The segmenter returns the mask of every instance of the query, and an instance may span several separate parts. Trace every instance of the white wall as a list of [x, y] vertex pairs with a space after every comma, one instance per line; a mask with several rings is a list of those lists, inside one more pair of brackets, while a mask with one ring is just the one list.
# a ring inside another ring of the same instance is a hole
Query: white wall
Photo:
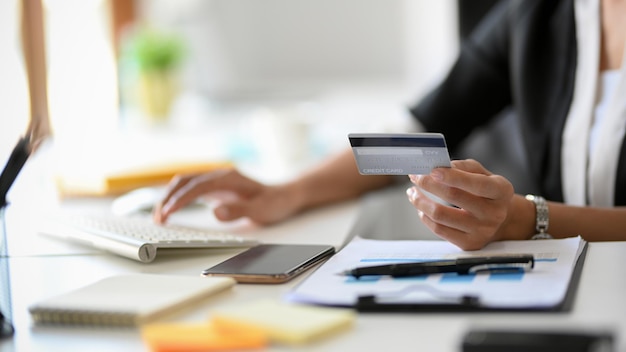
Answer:
[[456, 1], [451, 0], [210, 0], [146, 0], [141, 3], [141, 12], [144, 17], [160, 26], [181, 31], [189, 41], [189, 55], [185, 78], [188, 85], [199, 92], [215, 97], [233, 96], [253, 96], [272, 94], [302, 96], [341, 86], [388, 85], [413, 95], [420, 94], [446, 71], [457, 49]]
[[[458, 49], [458, 37], [456, 0], [141, 0], [140, 16], [157, 26], [179, 31], [189, 40], [189, 54], [185, 74], [187, 93], [173, 115], [191, 122], [191, 126], [203, 120], [233, 147], [236, 160], [241, 151], [256, 148], [275, 161], [279, 159], [257, 142], [267, 140], [267, 133], [259, 133], [258, 122], [267, 129], [278, 124], [267, 116], [280, 116], [279, 124], [289, 125], [288, 121], [306, 121], [308, 137], [278, 149], [287, 150], [307, 150], [315, 156], [321, 156], [346, 147], [346, 134], [352, 132], [404, 132], [414, 122], [407, 115], [406, 106], [413, 103], [445, 74]], [[219, 125], [241, 121], [231, 133]], [[283, 125], [274, 132], [285, 135]]]
[[5, 162], [20, 136], [24, 134], [30, 116], [29, 95], [25, 70], [22, 60], [21, 51], [21, 43], [19, 33], [19, 2], [15, 0], [0, 1], [0, 47], [3, 51], [0, 55], [0, 98], [1, 111], [0, 116], [0, 168], [4, 167]]

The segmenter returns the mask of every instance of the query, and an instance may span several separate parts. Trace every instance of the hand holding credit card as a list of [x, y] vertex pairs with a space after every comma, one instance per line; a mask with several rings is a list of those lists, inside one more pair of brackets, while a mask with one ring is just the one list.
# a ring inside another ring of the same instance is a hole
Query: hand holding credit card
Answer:
[[359, 171], [362, 175], [396, 175], [427, 174], [437, 167], [451, 167], [450, 159], [444, 136], [439, 133], [414, 133], [394, 134], [372, 133], [352, 133], [348, 135]]

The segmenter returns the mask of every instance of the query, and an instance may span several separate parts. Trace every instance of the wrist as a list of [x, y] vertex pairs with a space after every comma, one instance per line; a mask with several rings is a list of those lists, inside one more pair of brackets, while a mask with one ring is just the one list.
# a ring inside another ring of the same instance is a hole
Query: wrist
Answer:
[[307, 202], [309, 198], [306, 193], [306, 188], [302, 186], [301, 182], [296, 181], [292, 181], [278, 186], [282, 189], [281, 191], [286, 199], [286, 206], [291, 209], [290, 213], [298, 213], [302, 211], [308, 207]]
[[496, 235], [496, 240], [529, 240], [535, 233], [535, 207], [533, 203], [526, 200], [523, 195], [516, 194], [512, 199], [509, 208], [507, 218]]

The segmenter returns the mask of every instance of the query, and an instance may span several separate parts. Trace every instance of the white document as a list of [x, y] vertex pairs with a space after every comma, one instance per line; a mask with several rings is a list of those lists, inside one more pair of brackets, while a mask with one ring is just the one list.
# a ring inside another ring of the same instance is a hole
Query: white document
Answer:
[[[494, 242], [479, 251], [464, 251], [446, 241], [372, 240], [357, 237], [332, 257], [288, 295], [289, 300], [303, 303], [327, 305], [354, 306], [359, 296], [374, 295], [384, 302], [437, 304], [458, 301], [461, 296], [468, 295], [478, 298], [481, 306], [489, 308], [546, 309], [562, 303], [566, 296], [576, 262], [585, 245], [585, 241], [578, 237], [557, 240], [511, 241]], [[417, 261], [451, 259], [470, 256], [503, 255], [508, 254], [533, 254], [535, 259], [534, 268], [526, 272], [498, 273], [482, 272], [466, 275], [454, 273], [447, 273], [397, 278], [385, 276], [365, 276], [358, 279], [340, 274], [344, 271], [358, 267]]]

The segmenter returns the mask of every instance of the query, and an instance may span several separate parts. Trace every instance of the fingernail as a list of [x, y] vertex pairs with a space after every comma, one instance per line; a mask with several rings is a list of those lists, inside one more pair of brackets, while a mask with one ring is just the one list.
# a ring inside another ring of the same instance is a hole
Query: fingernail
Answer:
[[414, 188], [413, 187], [409, 187], [406, 191], [407, 197], [408, 195], [409, 200], [413, 201], [414, 200], [416, 196], [416, 192]]
[[170, 210], [172, 206], [172, 204], [171, 202], [167, 202], [167, 203], [163, 205], [159, 212], [160, 214], [169, 213]]

